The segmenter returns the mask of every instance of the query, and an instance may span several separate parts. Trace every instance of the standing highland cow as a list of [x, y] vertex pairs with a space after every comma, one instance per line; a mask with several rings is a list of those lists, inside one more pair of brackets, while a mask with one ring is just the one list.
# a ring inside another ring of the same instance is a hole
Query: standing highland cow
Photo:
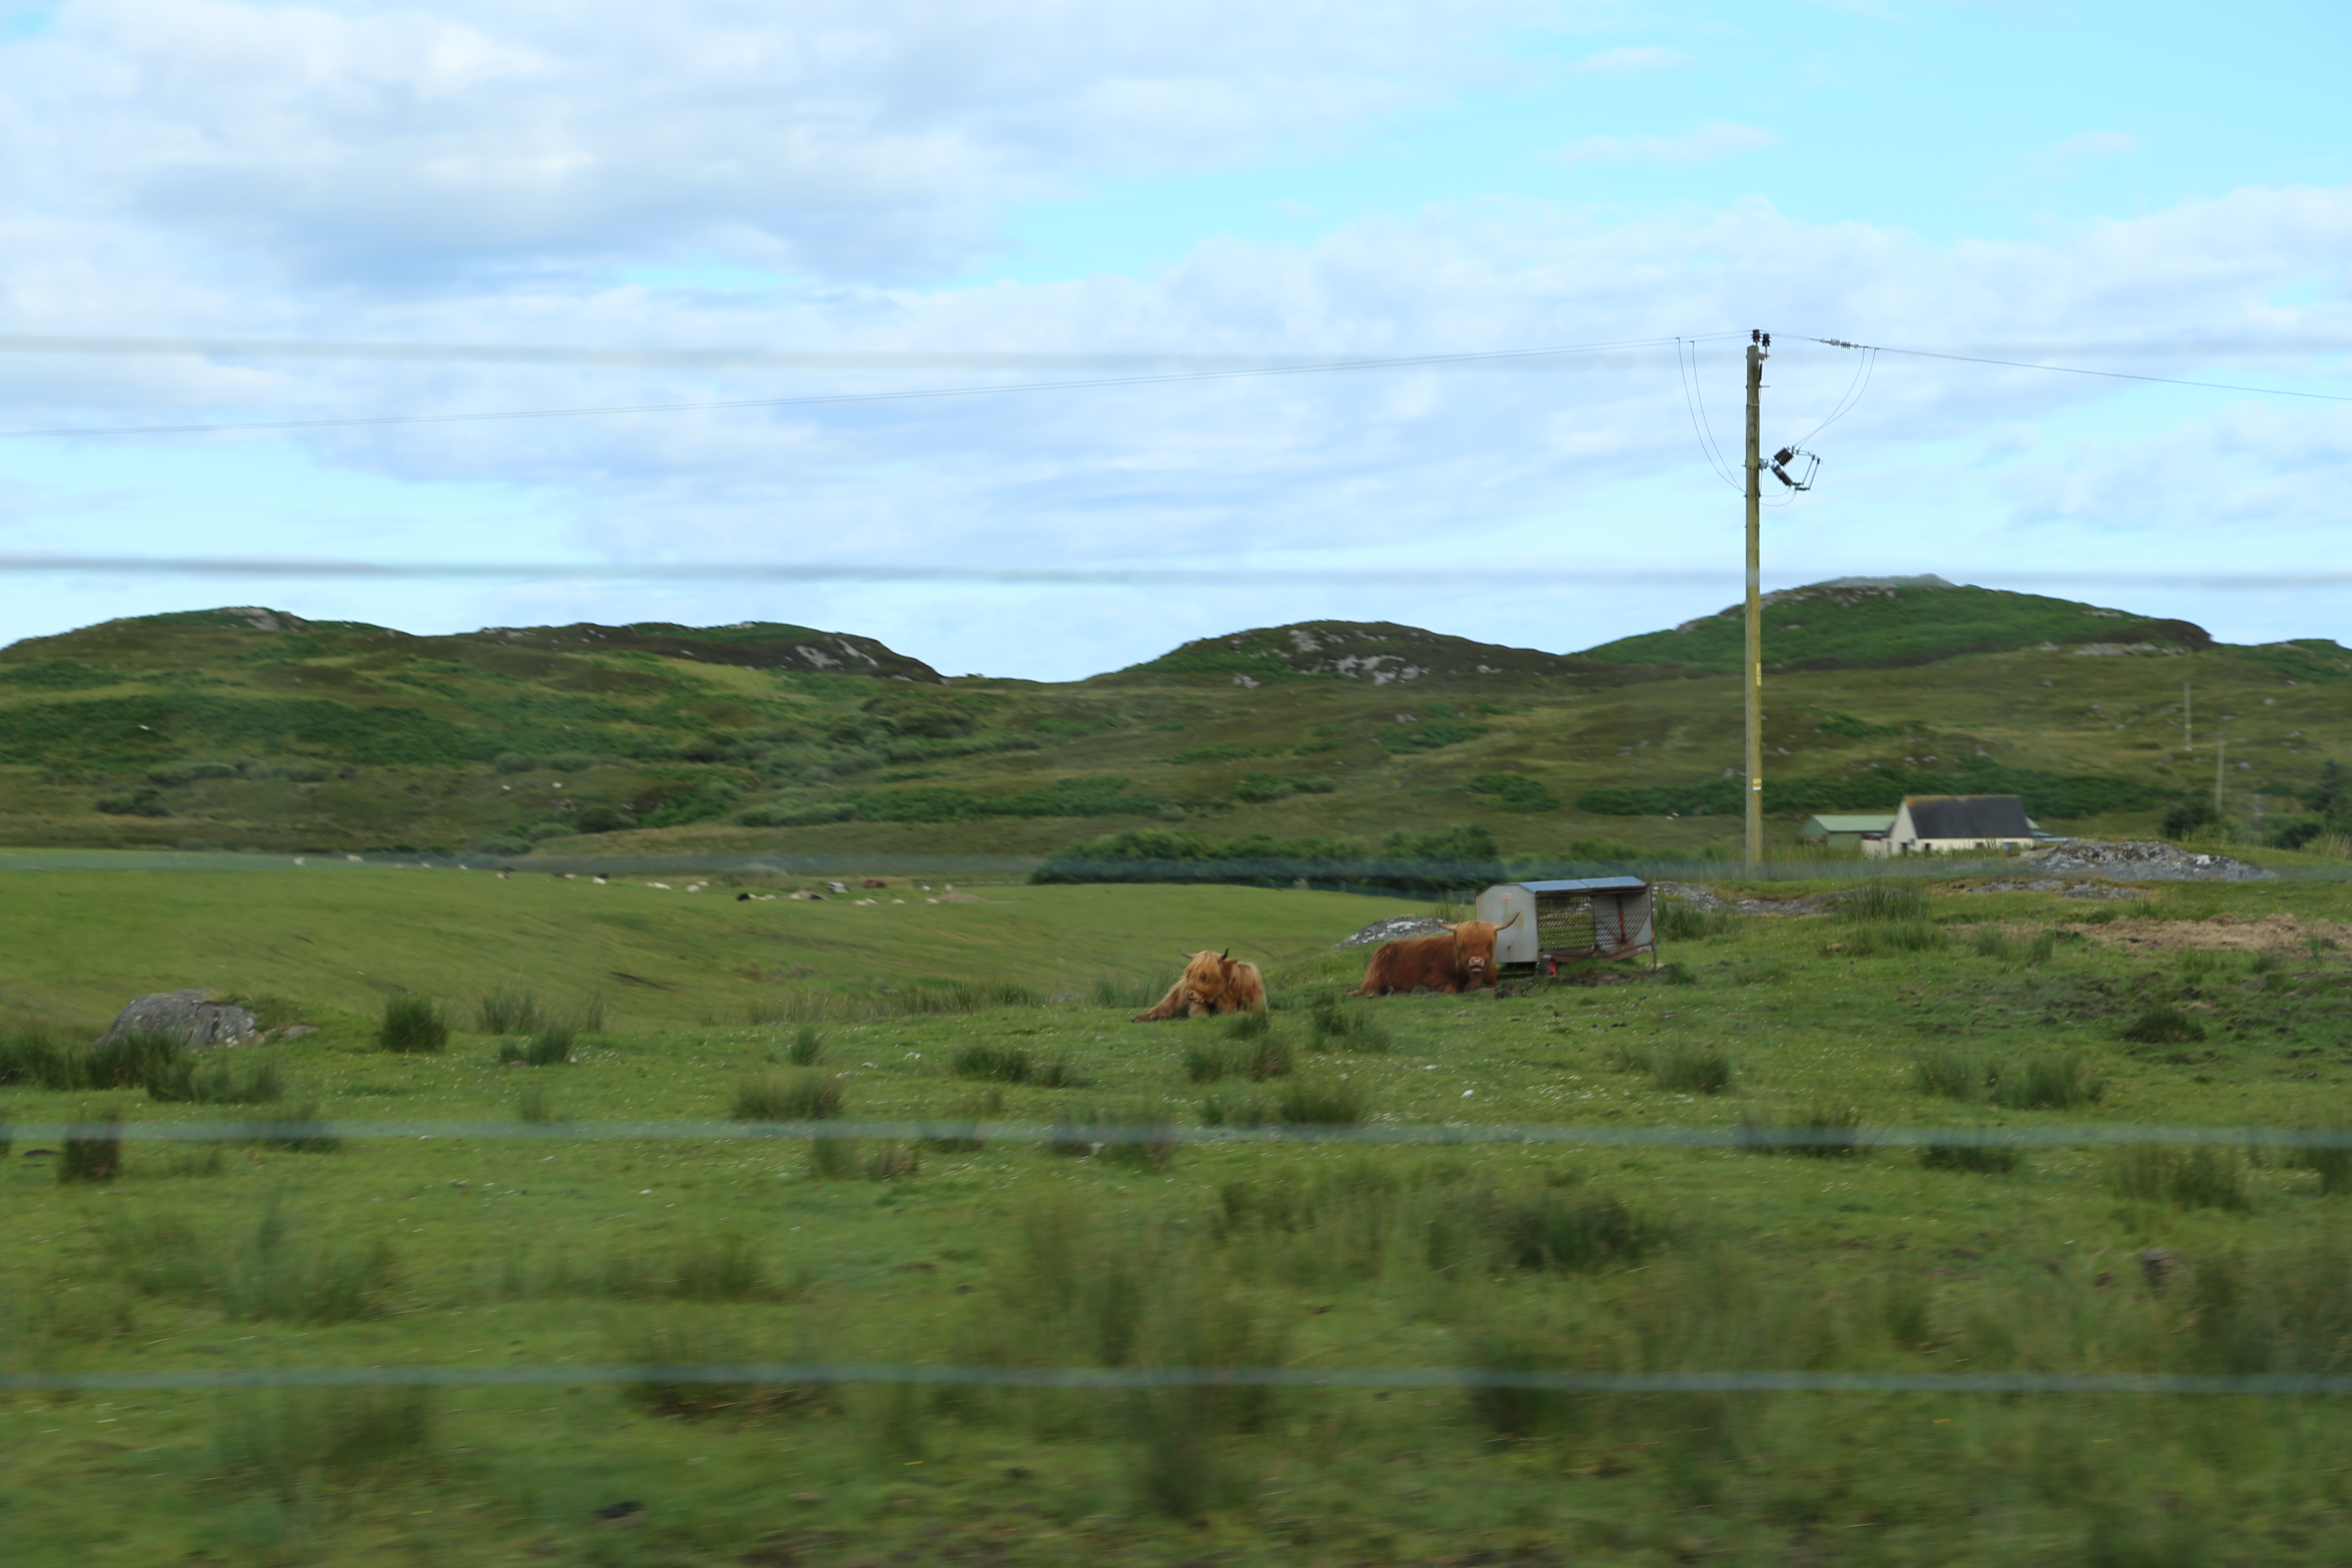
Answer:
[[1365, 996], [1411, 992], [1423, 987], [1446, 994], [1495, 985], [1496, 934], [1517, 922], [1517, 914], [1502, 924], [1481, 921], [1445, 922], [1449, 934], [1410, 939], [1384, 944], [1374, 952], [1360, 985], [1349, 994]]
[[1228, 948], [1223, 954], [1206, 951], [1183, 955], [1188, 962], [1184, 973], [1155, 1006], [1131, 1021], [1151, 1021], [1181, 1016], [1189, 1017], [1265, 1009], [1265, 1002], [1264, 984], [1258, 967], [1245, 961], [1234, 961]]

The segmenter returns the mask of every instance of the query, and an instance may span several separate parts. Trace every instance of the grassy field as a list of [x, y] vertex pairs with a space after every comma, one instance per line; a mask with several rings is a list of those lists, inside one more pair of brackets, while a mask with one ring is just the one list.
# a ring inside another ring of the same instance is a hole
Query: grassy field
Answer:
[[[6, 1162], [0, 1304], [9, 1370], [820, 1361], [1045, 1366], [2283, 1373], [2352, 1371], [2352, 1168], [2248, 1150], [2043, 1148], [1955, 1165], [1904, 1150], [1799, 1156], [1720, 1149], [978, 1146], [949, 1137], [926, 1145], [375, 1140], [323, 1149], [128, 1142], [110, 1178], [59, 1182], [59, 1153], [17, 1143]], [[276, 1111], [37, 1085], [18, 1032], [0, 1106], [19, 1126], [114, 1110], [138, 1122], [266, 1115], [602, 1121], [830, 1108], [853, 1118], [1566, 1122], [1625, 1126], [2342, 1125], [2352, 1069], [2352, 900], [2335, 881], [2158, 887], [2123, 902], [1935, 886], [1822, 917], [1675, 917], [1660, 969], [1481, 995], [1339, 1003], [1361, 960], [1328, 944], [1397, 901], [1254, 889], [981, 887], [972, 905], [895, 885], [854, 902], [735, 901], [739, 888], [340, 867], [323, 871], [10, 874], [0, 980], [12, 1017], [77, 1047], [132, 993], [206, 984], [318, 1032], [235, 1054], [255, 1083], [275, 1064]], [[2340, 1404], [2306, 1398], [1818, 1394], [1553, 1396], [1458, 1390], [1082, 1393], [581, 1386], [0, 1398], [0, 1509], [12, 1561], [657, 1564], [909, 1563], [2334, 1563], [2352, 1555], [2352, 1489]], [[1271, 1027], [1126, 1022], [1190, 947], [1227, 943], [1268, 966]], [[455, 1026], [440, 1051], [379, 1049], [383, 1008], [425, 998]]]

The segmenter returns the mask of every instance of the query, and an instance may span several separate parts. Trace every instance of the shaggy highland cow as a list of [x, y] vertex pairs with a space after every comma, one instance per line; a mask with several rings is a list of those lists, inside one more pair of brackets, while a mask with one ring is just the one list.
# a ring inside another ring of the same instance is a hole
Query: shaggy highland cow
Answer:
[[1230, 959], [1230, 949], [1222, 953], [1206, 951], [1185, 954], [1188, 967], [1154, 1008], [1137, 1016], [1133, 1021], [1151, 1021], [1181, 1016], [1191, 1017], [1263, 1009], [1266, 1003], [1261, 973], [1254, 963]]
[[1501, 925], [1481, 921], [1445, 922], [1449, 935], [1415, 938], [1387, 943], [1377, 949], [1367, 967], [1362, 984], [1349, 994], [1365, 996], [1410, 992], [1424, 987], [1437, 992], [1454, 993], [1496, 984], [1496, 944], [1498, 932], [1517, 921], [1517, 913]]

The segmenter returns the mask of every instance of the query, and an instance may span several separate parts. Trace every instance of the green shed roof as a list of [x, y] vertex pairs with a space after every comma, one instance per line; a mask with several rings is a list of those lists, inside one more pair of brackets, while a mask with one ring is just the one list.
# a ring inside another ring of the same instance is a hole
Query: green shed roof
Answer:
[[1808, 819], [1804, 829], [1837, 833], [1861, 833], [1884, 832], [1892, 828], [1896, 813], [1889, 812], [1882, 814], [1820, 814]]

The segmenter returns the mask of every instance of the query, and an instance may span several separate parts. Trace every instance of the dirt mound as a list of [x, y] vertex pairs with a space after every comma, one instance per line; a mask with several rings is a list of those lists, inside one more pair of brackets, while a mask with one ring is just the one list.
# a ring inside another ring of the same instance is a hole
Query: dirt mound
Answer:
[[2027, 851], [2018, 858], [2022, 866], [2042, 873], [2087, 873], [2121, 880], [2254, 880], [2273, 879], [2277, 873], [2226, 856], [2189, 850], [2169, 843], [2148, 840], [2120, 841], [2069, 840], [2045, 847]]

